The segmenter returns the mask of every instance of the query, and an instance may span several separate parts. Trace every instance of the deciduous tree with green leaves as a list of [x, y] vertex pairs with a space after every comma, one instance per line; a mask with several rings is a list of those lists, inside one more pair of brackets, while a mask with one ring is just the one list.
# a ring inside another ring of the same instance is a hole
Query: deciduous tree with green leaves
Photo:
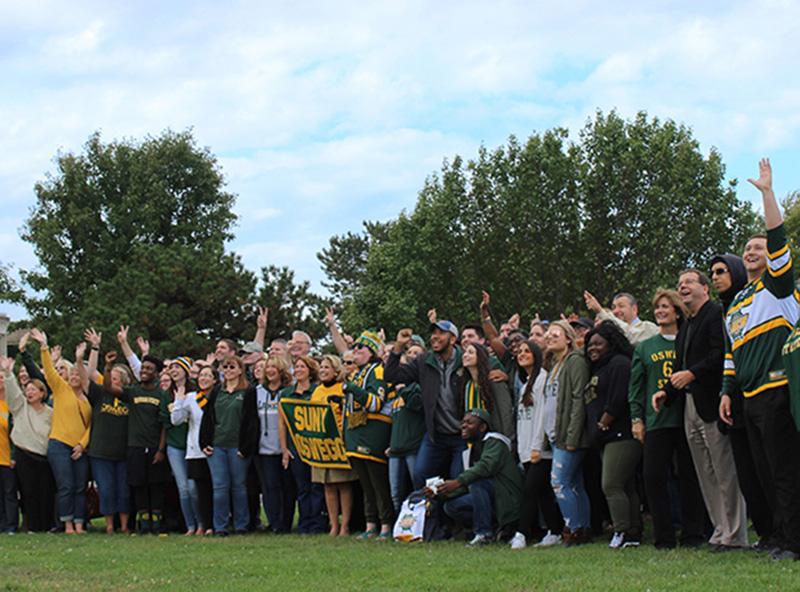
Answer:
[[[461, 323], [476, 320], [481, 289], [490, 290], [496, 315], [504, 318], [517, 311], [530, 318], [537, 312], [548, 318], [584, 309], [582, 293], [587, 288], [606, 304], [615, 292], [625, 290], [640, 297], [644, 310], [656, 287], [673, 285], [680, 269], [689, 265], [704, 268], [714, 253], [740, 249], [745, 239], [759, 226], [749, 202], [737, 198], [734, 182], [726, 182], [723, 161], [715, 148], [703, 155], [689, 128], [669, 120], [662, 121], [642, 113], [627, 121], [615, 113], [597, 113], [571, 142], [567, 130], [559, 128], [531, 135], [523, 144], [514, 137], [493, 151], [481, 147], [476, 158], [465, 162], [459, 155], [444, 163], [440, 172], [431, 176], [420, 191], [415, 209], [386, 224], [384, 240], [369, 242], [366, 264], [356, 278], [343, 274], [345, 258], [335, 264], [323, 260], [330, 283], [348, 282], [348, 290], [336, 294], [344, 326], [350, 332], [366, 326], [381, 326], [391, 331], [410, 324], [420, 331], [427, 328], [426, 310], [436, 306], [440, 316]], [[333, 237], [327, 257], [335, 256], [342, 237]]]
[[251, 338], [255, 320], [255, 276], [244, 268], [238, 256], [225, 252], [224, 242], [232, 237], [234, 195], [225, 191], [223, 176], [212, 153], [197, 146], [190, 131], [178, 133], [167, 131], [155, 138], [103, 142], [98, 132], [90, 137], [82, 153], [60, 153], [56, 159], [56, 171], [35, 185], [36, 201], [24, 228], [23, 238], [32, 244], [41, 268], [23, 273], [24, 280], [37, 294], [25, 301], [34, 323], [48, 331], [53, 342], [70, 346], [80, 339], [84, 328], [92, 325], [106, 334], [108, 342], [121, 321], [131, 325], [132, 334], [142, 334], [152, 341], [156, 353], [200, 354], [218, 337]]

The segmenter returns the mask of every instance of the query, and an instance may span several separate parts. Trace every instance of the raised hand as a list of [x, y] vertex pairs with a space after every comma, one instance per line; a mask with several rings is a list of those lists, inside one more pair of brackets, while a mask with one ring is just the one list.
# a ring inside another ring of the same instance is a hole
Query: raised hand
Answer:
[[111, 351], [106, 353], [104, 357], [106, 366], [110, 366], [113, 365], [117, 358], [117, 354], [115, 351]]
[[325, 321], [328, 326], [331, 326], [335, 324], [335, 318], [333, 309], [330, 307], [326, 307]]
[[13, 358], [2, 356], [0, 356], [0, 369], [4, 374], [9, 375], [13, 372], [14, 360]]
[[256, 320], [258, 329], [266, 329], [267, 325], [269, 310], [267, 307], [262, 307], [258, 306], [259, 312]]
[[129, 326], [121, 325], [119, 330], [117, 334], [117, 339], [120, 344], [127, 342], [128, 336]]
[[40, 344], [42, 346], [47, 346], [47, 337], [45, 333], [37, 328], [33, 328], [30, 333], [30, 337]]
[[489, 315], [490, 294], [486, 291], [482, 289], [482, 296], [480, 306], [481, 316], [485, 318]]
[[512, 329], [517, 330], [520, 326], [521, 318], [519, 313], [515, 313], [509, 318], [508, 323]]
[[592, 295], [589, 291], [584, 291], [583, 295], [587, 309], [595, 313], [596, 314], [602, 312], [602, 307], [596, 297]]
[[50, 348], [51, 356], [52, 360], [54, 364], [61, 359], [62, 349], [62, 345], [55, 345]]
[[750, 183], [763, 193], [772, 190], [772, 171], [770, 162], [768, 158], [764, 158], [759, 161], [759, 178], [757, 179], [748, 178], [748, 182]]
[[21, 352], [24, 352], [26, 348], [28, 342], [30, 338], [30, 331], [24, 333], [20, 339], [18, 346], [18, 350]]
[[411, 340], [413, 333], [412, 329], [408, 328], [404, 328], [399, 331], [396, 337], [394, 348], [397, 352], [403, 351]]
[[76, 347], [75, 353], [75, 357], [76, 363], [83, 360], [84, 355], [87, 347], [86, 341], [81, 341]]
[[85, 330], [84, 335], [85, 340], [90, 343], [93, 348], [99, 348], [102, 340], [102, 333], [95, 332], [95, 328], [91, 327]]
[[431, 324], [433, 324], [437, 322], [437, 312], [435, 308], [432, 308], [428, 310], [427, 315], [428, 319]]
[[136, 340], [137, 346], [139, 347], [142, 357], [147, 356], [150, 350], [150, 346], [149, 341], [145, 339], [141, 336], [138, 336]]

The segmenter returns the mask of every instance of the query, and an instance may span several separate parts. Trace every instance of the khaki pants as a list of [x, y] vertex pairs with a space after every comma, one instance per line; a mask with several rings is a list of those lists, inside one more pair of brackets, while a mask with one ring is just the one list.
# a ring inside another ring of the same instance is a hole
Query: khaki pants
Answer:
[[706, 423], [698, 414], [691, 394], [687, 394], [684, 417], [686, 435], [705, 505], [714, 528], [714, 532], [709, 540], [709, 544], [743, 547], [747, 545], [747, 522], [745, 502], [739, 489], [731, 445], [728, 437], [720, 432], [715, 422]]

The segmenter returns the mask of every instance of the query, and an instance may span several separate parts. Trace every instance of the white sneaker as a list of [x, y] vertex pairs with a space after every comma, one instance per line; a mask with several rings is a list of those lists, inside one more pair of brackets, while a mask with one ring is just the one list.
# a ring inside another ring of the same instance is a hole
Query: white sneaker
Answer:
[[557, 545], [561, 543], [562, 539], [561, 535], [554, 534], [549, 530], [546, 535], [542, 538], [540, 542], [535, 545], [537, 547], [547, 547]]
[[488, 536], [483, 534], [475, 534], [473, 539], [468, 542], [466, 546], [472, 547], [476, 547], [486, 545], [490, 543], [492, 539]]
[[513, 537], [510, 542], [510, 546], [512, 550], [520, 550], [526, 548], [526, 539], [525, 535], [517, 531]]
[[620, 548], [624, 545], [625, 539], [624, 532], [615, 532], [609, 544], [609, 548], [616, 549]]

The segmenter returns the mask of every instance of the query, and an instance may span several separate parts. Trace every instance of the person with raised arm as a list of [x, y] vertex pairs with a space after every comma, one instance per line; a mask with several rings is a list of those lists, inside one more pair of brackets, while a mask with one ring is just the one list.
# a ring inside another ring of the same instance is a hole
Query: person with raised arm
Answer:
[[169, 393], [171, 401], [161, 407], [162, 421], [166, 426], [167, 458], [178, 489], [179, 501], [186, 528], [186, 535], [195, 535], [199, 529], [203, 533], [199, 518], [199, 504], [196, 484], [188, 475], [186, 455], [188, 431], [188, 423], [180, 423], [176, 424], [171, 421], [171, 413], [175, 405], [178, 391], [182, 392], [185, 398], [186, 391], [194, 391], [190, 383], [190, 371], [194, 360], [186, 356], [180, 356], [170, 361], [167, 369], [171, 380]]
[[213, 494], [211, 477], [206, 456], [200, 447], [199, 436], [204, 410], [208, 404], [211, 393], [219, 389], [218, 374], [210, 364], [202, 367], [197, 376], [198, 390], [186, 393], [185, 387], [177, 387], [169, 419], [173, 425], [187, 424], [186, 453], [187, 477], [195, 483], [198, 497], [198, 506], [196, 535], [213, 535]]
[[27, 530], [31, 532], [47, 532], [53, 525], [55, 485], [51, 469], [46, 456], [49, 436], [51, 431], [53, 410], [44, 403], [47, 396], [46, 387], [41, 380], [33, 378], [25, 385], [23, 394], [13, 372], [14, 362], [13, 358], [0, 357], [0, 372], [2, 370], [7, 403], [13, 422], [10, 438], [14, 447], [13, 456]]
[[161, 407], [169, 403], [169, 395], [159, 388], [158, 379], [163, 364], [161, 360], [148, 354], [141, 359], [140, 382], [125, 386], [116, 382], [112, 377], [118, 353], [111, 351], [106, 354], [103, 381], [103, 387], [112, 395], [128, 405], [127, 471], [129, 484], [133, 490], [138, 534], [160, 533], [165, 493], [165, 485], [169, 478], [169, 470], [166, 461], [166, 430], [161, 417]]
[[[58, 373], [51, 358], [46, 335], [38, 329], [33, 329], [30, 336], [40, 344], [44, 374], [53, 392], [53, 413], [52, 426], [47, 449], [47, 456], [55, 477], [58, 493], [58, 513], [66, 534], [83, 533], [86, 520], [86, 485], [88, 478], [88, 458], [84, 454], [89, 442], [91, 422], [91, 406], [85, 395], [81, 374], [75, 366], [70, 369], [67, 381]], [[76, 365], [82, 365], [86, 342], [81, 342], [76, 349]]]
[[[119, 516], [120, 530], [124, 533], [129, 533], [130, 490], [127, 475], [127, 447], [129, 406], [124, 402], [107, 391], [92, 378], [91, 366], [96, 367], [102, 335], [89, 328], [85, 333], [85, 338], [91, 346], [90, 367], [86, 368], [81, 364], [77, 364], [85, 389], [85, 393], [92, 406], [92, 435], [87, 452], [93, 476], [97, 484], [100, 503], [100, 512], [104, 517], [107, 534], [114, 534], [115, 516]], [[120, 388], [130, 385], [133, 379], [131, 371], [126, 365], [116, 364], [111, 371], [111, 379], [115, 387]]]
[[745, 425], [761, 483], [773, 513], [773, 536], [764, 547], [772, 547], [771, 555], [775, 559], [797, 559], [800, 555], [800, 457], [797, 453], [800, 443], [796, 423], [792, 421], [790, 388], [796, 392], [800, 376], [795, 355], [797, 336], [795, 326], [800, 317], [791, 252], [779, 207], [772, 188], [772, 170], [768, 158], [759, 162], [759, 178], [747, 180], [761, 192], [767, 234], [752, 236], [745, 246], [743, 257], [748, 283], [734, 298], [725, 316], [727, 332], [724, 375], [719, 411], [720, 419], [731, 424], [731, 397], [737, 388], [742, 390]]

